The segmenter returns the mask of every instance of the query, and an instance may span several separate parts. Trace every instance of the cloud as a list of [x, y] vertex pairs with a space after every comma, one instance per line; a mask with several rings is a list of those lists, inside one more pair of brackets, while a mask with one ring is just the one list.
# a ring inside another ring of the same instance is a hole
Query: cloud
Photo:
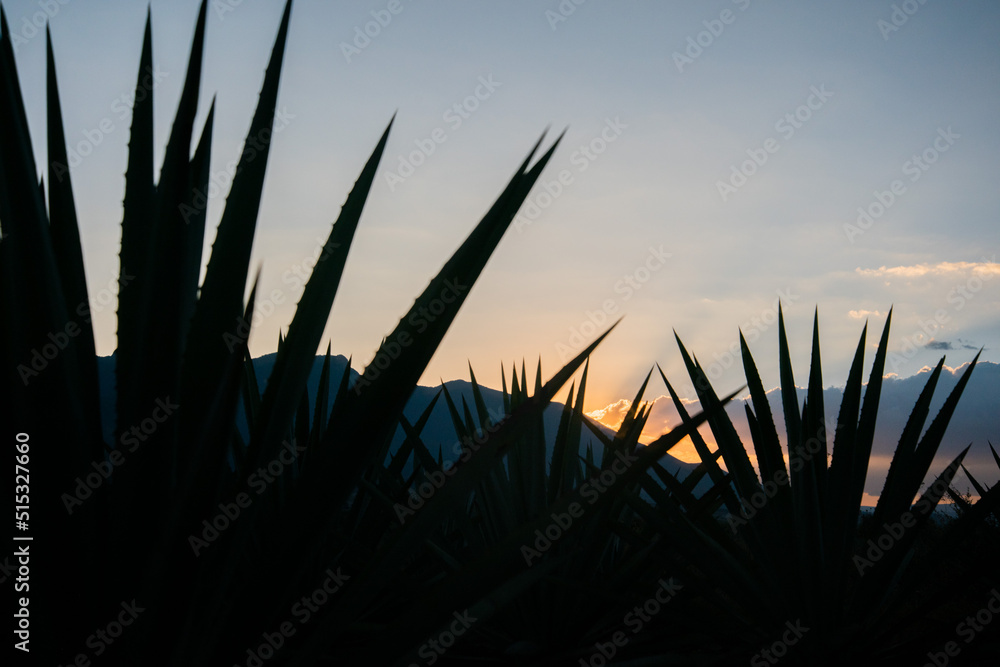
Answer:
[[627, 399], [622, 399], [616, 402], [599, 409], [585, 413], [586, 416], [612, 429], [617, 430], [622, 423], [626, 414], [631, 406], [631, 401]]
[[1000, 274], [1000, 265], [994, 261], [968, 262], [940, 262], [936, 264], [920, 264], [908, 266], [887, 267], [883, 265], [877, 269], [863, 269], [859, 267], [855, 269], [856, 273], [863, 277], [881, 278], [886, 277], [909, 278], [928, 276], [943, 276], [964, 273], [973, 273], [978, 274], [983, 278], [991, 278]]
[[873, 311], [861, 309], [863, 310], [851, 310], [847, 313], [851, 318], [858, 319], [864, 319], [870, 316], [879, 317], [883, 315], [880, 311], [876, 310]]
[[957, 345], [949, 341], [939, 341], [932, 338], [924, 347], [927, 349], [936, 350], [949, 350], [964, 349], [978, 351], [980, 348], [968, 341], [961, 338], [957, 339]]

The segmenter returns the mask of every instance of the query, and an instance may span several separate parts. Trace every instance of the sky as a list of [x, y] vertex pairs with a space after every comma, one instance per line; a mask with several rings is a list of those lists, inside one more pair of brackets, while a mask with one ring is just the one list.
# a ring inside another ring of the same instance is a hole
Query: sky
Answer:
[[[684, 397], [693, 398], [673, 332], [703, 363], [721, 394], [745, 383], [739, 361], [731, 355], [744, 331], [767, 386], [777, 386], [777, 303], [782, 302], [797, 382], [806, 383], [813, 312], [818, 308], [825, 385], [842, 386], [865, 321], [871, 325], [865, 375], [889, 308], [894, 309], [887, 373], [909, 378], [944, 355], [952, 368], [968, 362], [981, 347], [985, 361], [1000, 362], [999, 190], [995, 187], [1000, 140], [1000, 6], [991, 2], [763, 2], [748, 0], [661, 3], [596, 0], [465, 2], [295, 0], [278, 101], [278, 115], [252, 261], [264, 271], [250, 346], [253, 356], [273, 352], [338, 210], [391, 116], [398, 113], [323, 339], [362, 369], [414, 299], [482, 216], [543, 131], [566, 136], [484, 272], [420, 382], [467, 378], [469, 363], [487, 386], [500, 385], [500, 364], [541, 362], [546, 378], [617, 318], [625, 318], [592, 357], [587, 406], [593, 411], [630, 397], [657, 362]], [[44, 20], [51, 25], [77, 202], [98, 354], [115, 350], [115, 289], [130, 110], [147, 6], [123, 0], [5, 0], [38, 161], [44, 154]], [[210, 1], [198, 126], [216, 99], [209, 222], [205, 242], [207, 260], [230, 176], [227, 165], [241, 152], [284, 3], [273, 0]], [[156, 162], [162, 158], [181, 87], [198, 8], [196, 0], [152, 1]]]

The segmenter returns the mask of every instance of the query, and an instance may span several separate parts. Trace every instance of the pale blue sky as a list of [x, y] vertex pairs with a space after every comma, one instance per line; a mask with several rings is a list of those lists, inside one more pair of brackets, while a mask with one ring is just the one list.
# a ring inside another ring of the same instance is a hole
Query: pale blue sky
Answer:
[[[483, 382], [497, 387], [500, 361], [541, 358], [548, 376], [603, 309], [627, 316], [593, 359], [589, 404], [595, 408], [631, 395], [655, 361], [686, 390], [673, 328], [706, 366], [715, 360], [720, 391], [742, 384], [742, 372], [724, 359], [741, 326], [760, 335], [752, 347], [767, 383], [776, 384], [777, 335], [769, 309], [782, 292], [797, 378], [805, 383], [813, 307], [819, 305], [826, 384], [842, 384], [866, 315], [872, 318], [874, 344], [890, 304], [895, 306], [890, 369], [907, 377], [947, 352], [949, 365], [959, 366], [984, 345], [986, 360], [1000, 361], [1000, 273], [996, 269], [1000, 87], [1000, 7], [991, 2], [906, 4], [914, 13], [892, 33], [893, 2], [570, 2], [433, 2], [416, 0], [366, 2], [295, 1], [278, 103], [288, 123], [274, 139], [253, 261], [263, 264], [262, 300], [276, 290], [282, 303], [260, 322], [250, 343], [255, 354], [271, 352], [302, 291], [296, 272], [314, 254], [387, 121], [399, 112], [327, 329], [335, 352], [352, 356], [360, 367], [480, 217], [543, 129], [569, 130], [541, 182], [568, 182], [552, 200], [541, 183], [530, 197], [541, 213], [520, 217], [504, 238], [422, 382], [466, 377], [469, 359]], [[18, 45], [16, 54], [38, 154], [44, 150], [44, 36], [31, 33], [31, 17], [49, 8], [68, 139], [73, 148], [109, 119], [113, 127], [73, 170], [99, 354], [114, 351], [114, 306], [104, 289], [115, 282], [128, 127], [127, 100], [135, 83], [146, 5], [122, 0], [4, 1]], [[221, 182], [246, 133], [284, 3], [268, 0], [210, 2], [200, 119], [218, 95], [212, 168]], [[154, 90], [158, 157], [162, 156], [183, 77], [198, 5], [193, 0], [152, 1], [154, 64], [164, 74]], [[896, 200], [862, 234], [844, 231], [898, 179]], [[390, 176], [438, 127], [445, 138], [402, 183]], [[724, 200], [718, 187], [751, 156], [765, 162]], [[390, 21], [358, 52], [344, 54], [360, 30], [376, 33], [373, 13]], [[206, 257], [223, 199], [220, 195], [210, 205]], [[924, 171], [906, 163], [926, 151], [936, 161]], [[679, 68], [690, 39], [707, 45]], [[556, 23], [560, 6], [576, 10]], [[579, 150], [593, 143], [593, 159]]]

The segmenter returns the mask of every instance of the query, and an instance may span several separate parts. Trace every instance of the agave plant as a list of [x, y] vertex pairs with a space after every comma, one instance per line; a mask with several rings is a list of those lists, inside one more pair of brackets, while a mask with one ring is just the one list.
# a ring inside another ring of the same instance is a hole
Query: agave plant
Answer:
[[[313, 411], [305, 386], [390, 129], [383, 133], [338, 216], [278, 351], [273, 370], [261, 392], [246, 345], [257, 282], [243, 300], [270, 143], [270, 137], [291, 6], [285, 7], [248, 135], [258, 142], [241, 156], [202, 281], [198, 284], [206, 211], [198, 194], [207, 191], [214, 112], [210, 110], [193, 152], [207, 4], [201, 5], [181, 96], [158, 181], [154, 181], [152, 94], [136, 95], [125, 178], [115, 371], [116, 399], [113, 441], [103, 438], [92, 328], [77, 315], [88, 296], [50, 39], [47, 70], [48, 191], [38, 178], [5, 15], [0, 18], [0, 221], [0, 275], [6, 386], [13, 399], [5, 424], [30, 439], [34, 481], [30, 519], [46, 531], [32, 599], [33, 650], [51, 664], [88, 657], [95, 619], [113, 619], [131, 609], [128, 630], [100, 649], [118, 664], [214, 665], [257, 660], [280, 649], [285, 664], [308, 664], [377, 650], [387, 660], [402, 659], [460, 609], [493, 606], [497, 594], [508, 600], [547, 572], [542, 566], [523, 576], [517, 544], [547, 512], [566, 506], [561, 484], [538, 496], [539, 468], [535, 466], [533, 508], [500, 527], [507, 550], [491, 548], [470, 563], [448, 561], [438, 541], [467, 504], [488, 502], [477, 490], [496, 479], [498, 459], [509, 450], [540, 460], [517, 442], [602, 339], [603, 335], [529, 396], [514, 393], [510, 414], [489, 428], [479, 447], [413, 519], [382, 535], [391, 514], [377, 503], [403, 490], [399, 472], [410, 457], [426, 469], [425, 452], [412, 442], [390, 458], [389, 445], [408, 398], [469, 292], [463, 289], [428, 328], [417, 330], [412, 316], [434, 300], [448, 280], [471, 288], [559, 141], [533, 163], [541, 138], [485, 215], [383, 343], [375, 360], [403, 339], [388, 366], [371, 367], [351, 384], [346, 370], [329, 409], [329, 350]], [[59, 353], [28, 375], [16, 371], [47, 341], [59, 341]], [[136, 90], [152, 64], [151, 26], [147, 19]], [[433, 589], [445, 575], [455, 595], [438, 596]], [[242, 399], [249, 437], [241, 435], [236, 407]], [[380, 637], [389, 626], [406, 629], [390, 643]], [[651, 448], [642, 465], [651, 465], [659, 448]], [[567, 492], [582, 473], [568, 473]]]
[[[713, 453], [699, 433], [691, 436], [714, 487], [702, 496], [656, 494], [654, 504], [635, 503], [640, 514], [665, 535], [675, 535], [691, 581], [700, 581], [709, 614], [703, 621], [728, 628], [723, 660], [752, 658], [764, 665], [779, 657], [789, 664], [918, 664], [970, 611], [972, 584], [986, 592], [997, 551], [995, 538], [989, 551], [971, 554], [960, 550], [1000, 503], [1000, 491], [977, 486], [982, 496], [939, 536], [930, 517], [963, 462], [968, 447], [921, 492], [926, 475], [979, 355], [970, 363], [930, 426], [924, 429], [930, 402], [945, 359], [932, 371], [902, 433], [873, 515], [863, 522], [861, 504], [874, 438], [891, 317], [887, 318], [866, 386], [861, 383], [867, 326], [858, 344], [836, 420], [828, 422], [823, 402], [818, 317], [814, 318], [812, 356], [805, 399], [799, 406], [783, 319], [779, 308], [779, 377], [785, 428], [783, 449], [763, 383], [745, 339], [740, 339], [749, 395], [745, 409], [757, 470], [727, 413], [714, 409], [707, 419], [718, 448]], [[676, 339], [701, 404], [708, 408], [719, 404], [704, 369]], [[684, 406], [664, 375], [663, 380], [683, 421], [689, 422]], [[951, 625], [930, 625], [936, 634], [928, 635], [928, 619], [950, 611]], [[707, 502], [723, 511], [724, 522], [705, 509]], [[963, 557], [967, 567], [957, 574], [949, 571]], [[780, 652], [764, 653], [774, 645]]]
[[[596, 663], [609, 656], [647, 663], [744, 659], [788, 620], [813, 624], [798, 650], [813, 659], [898, 654], [916, 645], [906, 628], [949, 587], [921, 572], [956, 555], [948, 547], [964, 539], [992, 544], [982, 530], [1000, 492], [983, 488], [934, 552], [916, 538], [962, 462], [960, 458], [912, 505], [972, 366], [921, 439], [938, 365], [906, 428], [869, 531], [910, 511], [914, 523], [864, 576], [852, 570], [858, 547], [871, 533], [858, 533], [859, 507], [873, 437], [888, 323], [862, 400], [862, 337], [835, 430], [832, 462], [827, 466], [826, 437], [813, 438], [824, 423], [817, 333], [805, 406], [798, 409], [782, 319], [780, 375], [790, 461], [787, 470], [763, 386], [744, 341], [744, 360], [752, 401], [746, 408], [760, 471], [759, 478], [723, 409], [734, 394], [718, 398], [697, 362], [680, 346], [704, 411], [690, 416], [668, 383], [684, 424], [646, 446], [638, 444], [650, 407], [641, 403], [648, 375], [617, 434], [609, 435], [582, 415], [588, 359], [607, 331], [545, 382], [539, 365], [532, 392], [524, 368], [503, 381], [503, 411], [490, 414], [473, 373], [469, 400], [443, 389], [414, 421], [403, 414], [414, 387], [560, 139], [539, 156], [540, 138], [478, 224], [384, 340], [364, 374], [334, 377], [328, 345], [315, 397], [305, 387], [392, 124], [390, 120], [335, 221], [262, 387], [247, 348], [257, 279], [245, 297], [291, 8], [287, 1], [247, 135], [256, 145], [241, 156], [200, 284], [213, 113], [196, 133], [207, 2], [200, 7], [184, 84], [158, 181], [154, 179], [152, 93], [135, 96], [123, 205], [113, 426], [102, 424], [93, 330], [80, 313], [87, 291], [51, 41], [47, 53], [47, 188], [37, 169], [5, 15], [0, 15], [0, 345], [5, 362], [5, 428], [31, 453], [31, 528], [44, 531], [32, 545], [31, 649], [48, 664], [70, 664], [94, 656], [94, 631], [128, 615], [127, 627], [99, 646], [107, 664], [402, 664], [478, 660], [524, 664]], [[430, 414], [443, 401], [462, 447], [449, 462], [421, 439]], [[683, 594], [620, 643], [617, 627], [670, 580]], [[663, 454], [690, 435], [704, 462], [683, 480], [663, 465]], [[579, 386], [571, 386], [556, 433], [545, 433], [542, 413], [581, 367]], [[412, 324], [448, 283], [465, 286], [426, 329]], [[753, 516], [738, 515], [783, 470], [785, 481]], [[136, 89], [152, 64], [151, 26], [147, 19]], [[740, 518], [734, 535], [716, 513], [721, 506]], [[714, 452], [697, 432], [708, 422], [719, 446]], [[585, 429], [599, 444], [580, 451]]]

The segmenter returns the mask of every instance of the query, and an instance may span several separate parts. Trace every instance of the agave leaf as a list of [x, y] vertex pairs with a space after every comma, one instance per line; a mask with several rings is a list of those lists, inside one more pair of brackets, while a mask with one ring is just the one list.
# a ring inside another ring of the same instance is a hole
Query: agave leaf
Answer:
[[[448, 617], [452, 611], [466, 609], [476, 601], [532, 567], [531, 561], [545, 562], [546, 557], [540, 554], [527, 556], [524, 547], [533, 543], [536, 530], [544, 530], [553, 520], [554, 515], [568, 514], [572, 505], [582, 508], [577, 517], [562, 533], [556, 542], [561, 541], [589, 523], [593, 515], [625, 494], [625, 490], [639, 480], [649, 466], [663, 456], [667, 448], [686, 436], [688, 431], [706, 420], [707, 411], [692, 418], [692, 426], [684, 426], [668, 433], [636, 452], [634, 460], [612, 483], [600, 486], [606, 490], [593, 501], [582, 486], [559, 499], [537, 518], [524, 524], [505, 538], [502, 542], [465, 568], [452, 574], [439, 584], [430, 595], [415, 601], [413, 606], [392, 629], [393, 636], [401, 639], [402, 645], [417, 645], [434, 631], [435, 625]], [[554, 379], [543, 387], [542, 394], [546, 394]], [[297, 665], [303, 656], [297, 656], [290, 664]], [[733, 397], [729, 396], [719, 401], [723, 404]]]
[[753, 494], [760, 491], [760, 482], [750, 462], [745, 449], [731, 421], [725, 412], [716, 409], [719, 400], [703, 370], [692, 359], [675, 331], [675, 339], [681, 352], [686, 367], [702, 406], [713, 416], [708, 420], [727, 468], [733, 476], [736, 487], [741, 497], [745, 499], [751, 498]]
[[[39, 188], [28, 123], [16, 70], [9, 30], [4, 13], [0, 18], [0, 119], [0, 217], [3, 222], [3, 235], [12, 274], [18, 276], [18, 289], [14, 290], [14, 281], [7, 282], [8, 300], [17, 316], [13, 341], [17, 343], [15, 364], [23, 363], [32, 347], [47, 341], [47, 333], [64, 330], [68, 317], [45, 207]], [[17, 382], [29, 392], [46, 383], [47, 372], [39, 377], [30, 377], [27, 383]], [[52, 365], [59, 367], [55, 375], [66, 372], [66, 365], [61, 354]]]
[[981, 349], [969, 364], [919, 442], [914, 453], [912, 474], [910, 481], [915, 494], [927, 473], [942, 441], [949, 422], [982, 352]]
[[327, 425], [327, 412], [329, 399], [330, 379], [330, 366], [332, 343], [328, 343], [321, 370], [314, 410], [314, 417], [309, 439], [309, 451], [314, 451], [322, 437]]
[[126, 426], [139, 417], [139, 397], [136, 389], [142, 378], [144, 353], [147, 343], [144, 326], [148, 304], [145, 298], [150, 278], [147, 267], [153, 248], [153, 228], [150, 223], [154, 214], [155, 189], [153, 159], [153, 89], [143, 83], [152, 73], [151, 17], [148, 11], [134, 95], [124, 193], [118, 293], [116, 369], [117, 390], [116, 394], [118, 423]]
[[567, 453], [569, 445], [568, 438], [569, 424], [573, 414], [573, 408], [571, 403], [575, 388], [575, 382], [570, 388], [568, 399], [564, 405], [559, 424], [555, 437], [553, 447], [553, 454], [549, 468], [547, 501], [549, 505], [567, 489], [572, 487], [567, 485], [565, 471], [568, 466], [575, 463], [571, 462]]
[[406, 436], [389, 468], [390, 473], [397, 475], [401, 473], [406, 461], [409, 451], [413, 449], [417, 443], [421, 444], [419, 435], [425, 427], [441, 394], [440, 390], [433, 397], [419, 417], [415, 424], [411, 426], [405, 417], [401, 417], [400, 422]]
[[915, 450], [929, 412], [930, 403], [946, 358], [942, 357], [935, 368], [930, 374], [912, 410], [896, 447], [873, 517], [874, 525], [881, 525], [886, 516], [897, 516], [907, 508], [914, 497], [914, 493], [909, 493], [906, 481], [907, 471], [912, 469]]
[[502, 388], [504, 411], [504, 415], [510, 415], [511, 409], [510, 396], [507, 389], [506, 379], [504, 371], [503, 364], [501, 364], [501, 372]]
[[[892, 519], [904, 531], [898, 538], [893, 535], [893, 545], [875, 562], [868, 561], [860, 556], [855, 556], [854, 563], [862, 574], [859, 593], [855, 600], [854, 611], [867, 619], [869, 623], [889, 605], [892, 600], [900, 596], [905, 589], [900, 583], [912, 558], [916, 537], [928, 522], [941, 497], [946, 493], [969, 448], [967, 446], [940, 474], [908, 511], [910, 518], [908, 526], [900, 516]], [[873, 528], [880, 536], [882, 531], [889, 531], [885, 526], [877, 526]]]
[[870, 457], [874, 441], [875, 425], [881, 390], [885, 362], [888, 349], [888, 339], [891, 320], [891, 308], [890, 310], [878, 346], [866, 390], [856, 433], [856, 448], [853, 459], [853, 468], [847, 490], [850, 495], [846, 499], [846, 520], [852, 531], [858, 519]]
[[[93, 420], [86, 417], [83, 397], [76, 390], [83, 382], [77, 345], [68, 345], [40, 371], [31, 368], [32, 356], [57, 336], [67, 336], [71, 322], [43, 195], [40, 190], [28, 123], [14, 59], [12, 39], [5, 13], [0, 9], [0, 201], [2, 276], [4, 367], [4, 415], [18, 415], [18, 429], [30, 434], [34, 442], [58, 445], [57, 456], [32, 456], [32, 518], [36, 526], [45, 526], [49, 553], [69, 553], [90, 548], [99, 535], [94, 524], [98, 502], [70, 516], [60, 497], [90, 465], [95, 447]], [[87, 578], [91, 559], [83, 557], [62, 564], [32, 588], [32, 615], [54, 621], [40, 624], [34, 637], [41, 662], [58, 662], [58, 655], [68, 655], [79, 638], [86, 637], [86, 623], [77, 618], [55, 623], [67, 590], [80, 590], [86, 596], [92, 584], [78, 585]]]
[[[827, 462], [828, 458], [825, 410], [824, 404], [819, 336], [818, 308], [814, 313], [810, 369], [807, 393], [807, 399], [811, 408], [808, 413], [803, 413], [804, 442], [808, 444], [814, 438], [817, 444], [817, 450], [812, 456], [807, 464], [815, 477], [817, 495], [825, 501], [826, 493]], [[817, 505], [818, 510], [823, 505]]]
[[243, 367], [243, 393], [244, 411], [246, 416], [248, 428], [251, 432], [254, 427], [260, 407], [261, 400], [258, 380], [251, 356], [248, 353], [245, 357]]
[[461, 440], [472, 436], [473, 432], [463, 420], [446, 384], [442, 380], [441, 387], [441, 392], [444, 396], [453, 428], [458, 439]]
[[[831, 505], [829, 512], [832, 517], [844, 517], [853, 495], [851, 487], [855, 467], [854, 458], [858, 456], [857, 440], [858, 436], [857, 430], [862, 391], [862, 372], [867, 329], [867, 322], [859, 340], [845, 386], [838, 416], [834, 440], [832, 458], [828, 476], [829, 480]], [[842, 526], [842, 535], [846, 538], [846, 533], [853, 535], [854, 530], [845, 519]]]
[[[178, 396], [181, 350], [181, 297], [180, 293], [184, 232], [178, 206], [192, 197], [189, 155], [200, 82], [207, 3], [202, 1], [182, 93], [151, 210], [145, 212], [149, 245], [137, 266], [128, 269], [143, 277], [138, 284], [138, 311], [129, 314], [137, 318], [136, 339], [119, 340], [119, 346], [131, 346], [129, 361], [118, 377], [118, 395], [129, 394], [129, 399], [120, 405], [117, 429], [120, 437], [147, 418], [159, 401], [174, 402]], [[171, 510], [168, 501], [176, 491], [178, 441], [191, 442], [191, 436], [179, 439], [178, 423], [187, 407], [182, 399], [179, 418], [165, 420], [148, 436], [146, 445], [130, 453], [128, 464], [115, 473], [116, 516], [112, 524], [123, 591], [135, 588], [142, 579], [145, 559], [156, 547], [160, 526], [169, 521]], [[139, 498], [152, 498], [150, 503], [140, 502]], [[207, 162], [207, 153], [199, 157]]]
[[[330, 497], [323, 501], [339, 505], [350, 491], [353, 483], [393, 432], [397, 420], [412, 390], [510, 222], [558, 144], [558, 140], [529, 171], [526, 167], [537, 149], [537, 144], [491, 209], [428, 286], [377, 353], [375, 359], [386, 356], [393, 361], [374, 378], [371, 365], [355, 383], [352, 393], [347, 396], [344, 422], [328, 431], [325, 455], [337, 458], [317, 467], [316, 474], [327, 478], [326, 494]], [[432, 302], [444, 304], [444, 311], [429, 323], [422, 313]], [[388, 344], [402, 347], [398, 354], [389, 354]], [[307, 504], [312, 507], [318, 499], [310, 499]]]
[[387, 142], [392, 125], [390, 121], [347, 199], [319, 257], [298, 304], [283, 347], [278, 354], [263, 397], [260, 425], [251, 439], [250, 460], [256, 465], [273, 458], [280, 447], [283, 434], [291, 421], [295, 406], [304, 390], [345, 266], [349, 250]]
[[491, 416], [487, 407], [479, 384], [476, 378], [470, 362], [469, 364], [469, 372], [473, 398], [481, 428], [486, 429], [492, 424], [494, 420]]
[[215, 102], [213, 98], [198, 144], [188, 170], [189, 177], [187, 187], [183, 192], [186, 199], [180, 206], [183, 219], [183, 226], [178, 225], [177, 233], [180, 238], [179, 279], [177, 287], [180, 301], [180, 334], [182, 338], [186, 337], [197, 302], [198, 283], [202, 261], [202, 252], [207, 214], [207, 202], [201, 201], [208, 196], [210, 175], [210, 151], [213, 137]]
[[367, 569], [356, 577], [337, 600], [331, 603], [330, 612], [313, 623], [312, 631], [288, 664], [308, 664], [324, 646], [333, 641], [343, 631], [345, 620], [354, 614], [354, 610], [377, 594], [389, 581], [388, 575], [398, 567], [446, 517], [452, 515], [494, 465], [497, 457], [510, 446], [519, 433], [530, 426], [554, 397], [561, 387], [614, 327], [613, 325], [546, 383], [541, 391], [535, 394], [484, 438], [476, 450], [461, 459], [447, 482], [443, 484], [418, 512], [408, 518], [402, 529], [389, 537], [389, 542], [369, 564]]
[[[145, 303], [144, 320], [141, 324], [148, 339], [145, 350], [142, 386], [146, 390], [145, 400], [164, 391], [176, 394], [179, 387], [183, 339], [195, 301], [203, 237], [204, 211], [197, 212], [195, 188], [202, 187], [203, 196], [207, 189], [212, 122], [207, 123], [193, 165], [189, 157], [198, 105], [204, 47], [207, 0], [202, 0], [181, 95], [160, 173], [150, 235], [153, 246], [145, 262], [136, 268], [146, 274], [142, 297]], [[180, 452], [186, 449], [182, 441]], [[209, 122], [215, 115], [210, 111]]]
[[605, 460], [609, 463], [612, 456], [617, 452], [623, 450], [623, 444], [627, 434], [630, 430], [641, 404], [641, 400], [647, 386], [652, 373], [651, 369], [638, 390], [624, 417], [621, 425], [612, 441], [610, 449], [605, 451], [603, 455], [602, 468]]
[[[237, 436], [234, 429], [235, 416], [245, 375], [245, 360], [250, 358], [247, 345], [249, 328], [239, 336], [228, 357], [222, 384], [214, 394], [191, 451], [191, 460], [179, 482], [171, 516], [153, 560], [155, 565], [169, 568], [172, 576], [153, 577], [154, 585], [168, 586], [170, 581], [183, 583], [168, 590], [161, 588], [157, 594], [167, 599], [158, 609], [187, 609], [181, 635], [166, 645], [173, 645], [176, 664], [192, 664], [190, 656], [205, 650], [198, 638], [203, 629], [199, 615], [205, 611], [195, 601], [204, 589], [212, 587], [215, 577], [213, 568], [204, 566], [192, 551], [189, 536], [200, 534], [201, 520], [212, 514], [228, 485], [222, 482], [227, 476], [226, 455]], [[172, 622], [145, 626], [152, 633], [149, 641], [156, 647], [164, 634], [172, 634], [177, 625]], [[260, 274], [257, 270], [243, 316], [249, 318], [253, 313]], [[201, 557], [206, 560], [218, 555], [216, 551]]]
[[465, 425], [467, 432], [474, 433], [478, 430], [476, 424], [464, 395], [462, 397], [462, 412]]
[[[939, 363], [938, 368], [930, 377], [906, 426], [887, 476], [885, 487], [876, 509], [876, 517], [881, 521], [895, 520], [899, 513], [909, 507], [909, 503], [916, 494], [927, 473], [944, 436], [947, 426], [979, 357], [981, 350], [966, 369], [927, 430], [911, 452], [902, 458], [916, 434], [926, 415], [926, 405], [930, 403], [931, 394], [944, 360]], [[897, 465], [897, 456], [902, 459]]]
[[[182, 400], [189, 410], [189, 419], [199, 422], [201, 407], [211, 403], [210, 397], [224, 371], [234, 324], [244, 328], [247, 324], [240, 321], [253, 238], [259, 211], [267, 160], [270, 150], [278, 87], [291, 9], [290, 0], [285, 6], [275, 43], [266, 69], [259, 99], [220, 221], [198, 300], [188, 334], [182, 376], [185, 380], [182, 389]], [[297, 395], [291, 405], [297, 405]]]
[[[786, 478], [788, 474], [782, 454], [781, 447], [770, 406], [758, 371], [746, 341], [741, 330], [740, 340], [744, 371], [753, 404], [759, 435], [753, 441], [762, 479], [771, 480]], [[788, 484], [781, 484], [776, 499], [783, 504], [788, 502]]]
[[[689, 436], [696, 450], [712, 481], [715, 486], [726, 485], [719, 488], [724, 488], [723, 497], [730, 514], [737, 514], [741, 508], [730, 485], [732, 481], [731, 475], [724, 472], [716, 461], [722, 454], [722, 449], [717, 449], [714, 453], [709, 451], [707, 443], [697, 430], [692, 430]], [[657, 368], [683, 424], [687, 424], [690, 420], [690, 416], [678, 395], [663, 373], [662, 369], [657, 363]]]
[[799, 456], [799, 437], [801, 433], [801, 416], [799, 411], [797, 395], [791, 363], [786, 331], [784, 323], [782, 307], [779, 302], [778, 318], [779, 332], [779, 371], [781, 394], [786, 431], [786, 444], [789, 454], [790, 474], [792, 478], [792, 488], [795, 490], [797, 474], [795, 470], [799, 466], [793, 466], [792, 461]]
[[[972, 484], [977, 493], [980, 497], [985, 496], [987, 489], [976, 480], [968, 469], [963, 465], [961, 469], [962, 469]], [[952, 496], [954, 499], [955, 495]]]
[[[89, 300], [71, 178], [67, 166], [69, 161], [67, 156], [60, 101], [50, 31], [46, 28], [48, 122], [47, 131], [49, 187], [48, 191], [50, 230], [55, 258], [59, 271], [67, 314], [80, 330], [71, 340], [70, 344], [75, 347], [79, 366], [75, 373], [80, 383], [73, 390], [84, 400], [84, 415], [88, 424], [89, 456], [94, 460], [103, 460], [105, 449], [101, 420], [96, 354], [92, 327], [89, 316]], [[83, 311], [88, 317], [81, 317]]]

